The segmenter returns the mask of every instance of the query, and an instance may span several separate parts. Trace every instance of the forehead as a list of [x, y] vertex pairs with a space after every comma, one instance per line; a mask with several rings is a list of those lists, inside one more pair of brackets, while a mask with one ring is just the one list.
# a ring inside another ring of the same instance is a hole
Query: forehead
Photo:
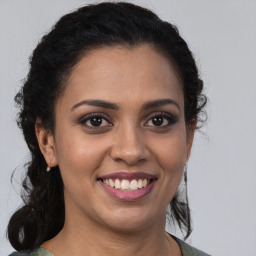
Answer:
[[101, 48], [93, 50], [86, 54], [84, 56], [73, 69], [67, 82], [64, 93], [61, 97], [60, 101], [64, 101], [68, 104], [74, 104], [78, 101], [91, 98], [109, 100], [122, 103], [128, 101], [140, 102], [162, 98], [172, 98], [178, 101], [183, 101], [183, 97], [182, 86], [177, 73], [171, 62], [164, 56], [149, 45], [143, 45], [136, 47], [114, 46]]

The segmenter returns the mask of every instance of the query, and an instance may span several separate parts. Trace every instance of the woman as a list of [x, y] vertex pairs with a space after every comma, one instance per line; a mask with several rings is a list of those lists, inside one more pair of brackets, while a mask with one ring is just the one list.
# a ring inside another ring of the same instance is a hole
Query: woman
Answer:
[[190, 215], [187, 197], [182, 198], [178, 189], [183, 173], [186, 183], [186, 164], [189, 158], [195, 130], [201, 122], [199, 116], [206, 102], [206, 97], [202, 94], [203, 84], [198, 75], [197, 67], [190, 51], [174, 26], [161, 20], [150, 11], [129, 3], [103, 3], [84, 7], [61, 18], [49, 34], [44, 37], [35, 50], [31, 59], [29, 73], [23, 87], [15, 98], [21, 109], [18, 122], [31, 152], [31, 160], [28, 164], [27, 177], [23, 184], [27, 193], [24, 197], [25, 205], [12, 216], [8, 226], [8, 236], [12, 245], [18, 252], [11, 255], [42, 255], [46, 256], [85, 255], [208, 255], [165, 232], [166, 210], [170, 203], [170, 218], [189, 236], [191, 232]]

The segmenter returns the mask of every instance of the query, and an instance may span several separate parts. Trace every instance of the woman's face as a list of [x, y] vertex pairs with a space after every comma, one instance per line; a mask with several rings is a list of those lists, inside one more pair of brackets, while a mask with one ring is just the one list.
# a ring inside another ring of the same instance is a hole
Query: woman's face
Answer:
[[184, 166], [188, 158], [193, 137], [194, 129], [190, 128], [186, 133], [184, 117], [184, 101], [181, 83], [171, 63], [163, 56], [147, 44], [134, 48], [128, 48], [120, 46], [106, 47], [92, 51], [83, 57], [73, 70], [69, 79], [65, 90], [56, 103], [56, 122], [54, 138], [54, 163], [59, 165], [64, 184], [64, 189], [66, 213], [66, 221], [70, 219], [81, 222], [86, 221], [93, 222], [117, 230], [138, 229], [157, 224], [165, 219], [166, 207], [173, 197], [179, 185], [182, 175]]

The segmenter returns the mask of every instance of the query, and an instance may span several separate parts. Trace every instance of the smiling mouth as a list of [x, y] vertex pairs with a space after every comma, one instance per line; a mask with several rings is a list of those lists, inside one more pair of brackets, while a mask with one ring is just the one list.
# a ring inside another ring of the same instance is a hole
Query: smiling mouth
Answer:
[[137, 200], [144, 197], [150, 193], [158, 179], [157, 176], [143, 172], [125, 172], [121, 171], [119, 172], [113, 173], [97, 178], [100, 183], [108, 194], [115, 198], [119, 200], [126, 201], [132, 201]]
[[155, 179], [146, 179], [148, 178], [140, 179], [134, 179], [130, 180], [126, 179], [112, 179], [110, 178], [106, 179], [102, 179], [100, 178], [99, 180], [108, 186], [116, 189], [122, 191], [136, 191], [140, 189], [144, 188], [154, 180]]

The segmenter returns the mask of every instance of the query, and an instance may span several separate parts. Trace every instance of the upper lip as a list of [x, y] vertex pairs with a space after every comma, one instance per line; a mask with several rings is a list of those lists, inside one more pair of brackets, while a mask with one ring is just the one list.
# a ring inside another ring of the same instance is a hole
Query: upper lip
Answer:
[[120, 172], [116, 172], [104, 175], [105, 176], [101, 176], [97, 179], [125, 179], [129, 180], [138, 179], [157, 179], [157, 176], [148, 173], [142, 172], [128, 172], [118, 171]]

